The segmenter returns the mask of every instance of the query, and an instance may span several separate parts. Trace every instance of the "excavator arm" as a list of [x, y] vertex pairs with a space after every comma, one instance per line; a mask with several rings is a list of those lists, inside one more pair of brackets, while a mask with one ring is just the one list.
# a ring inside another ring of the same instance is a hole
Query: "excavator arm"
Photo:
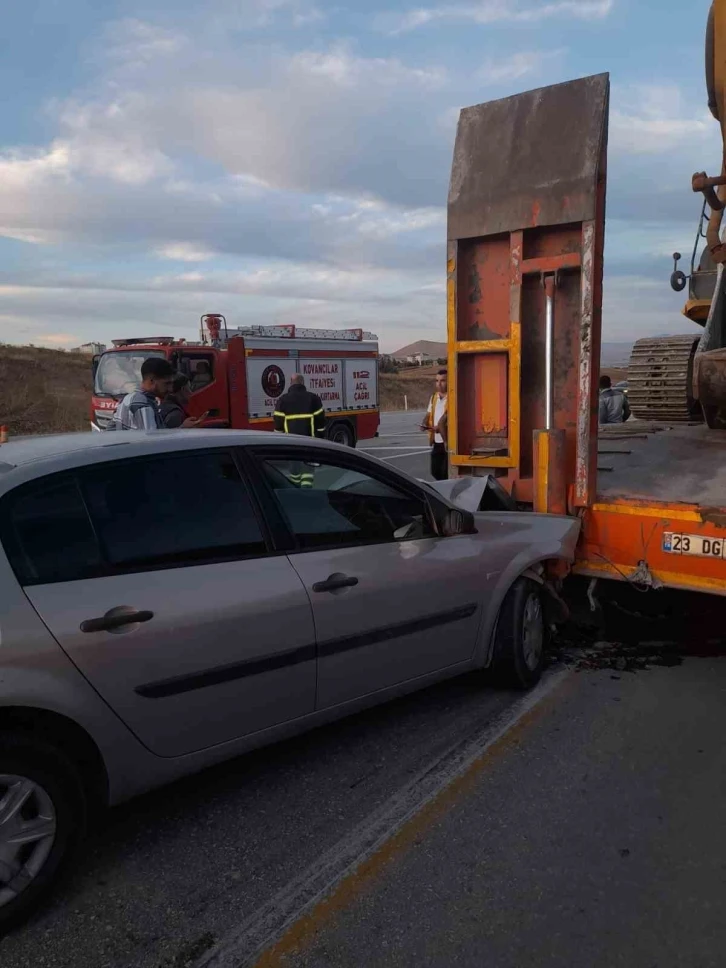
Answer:
[[709, 109], [721, 126], [722, 140], [721, 174], [711, 178], [704, 172], [693, 174], [692, 185], [694, 192], [702, 192], [711, 211], [707, 233], [707, 247], [716, 265], [726, 263], [726, 247], [721, 240], [721, 227], [726, 196], [726, 114], [726, 0], [713, 0], [708, 16], [705, 49], [705, 70]]
[[726, 245], [722, 240], [722, 227], [726, 196], [726, 0], [713, 0], [708, 15], [705, 43], [705, 69], [708, 106], [722, 131], [722, 156], [717, 174], [710, 176], [703, 170], [692, 176], [692, 190], [704, 195], [704, 206], [695, 243], [689, 276], [678, 269], [679, 252], [674, 254], [675, 265], [671, 280], [671, 287], [678, 293], [688, 287], [688, 297], [683, 313], [687, 318], [703, 327], [703, 332], [665, 338], [639, 340], [634, 346], [629, 366], [629, 399], [635, 417], [685, 423], [703, 417], [711, 427], [723, 427], [726, 417], [726, 276], [723, 271], [726, 260]]

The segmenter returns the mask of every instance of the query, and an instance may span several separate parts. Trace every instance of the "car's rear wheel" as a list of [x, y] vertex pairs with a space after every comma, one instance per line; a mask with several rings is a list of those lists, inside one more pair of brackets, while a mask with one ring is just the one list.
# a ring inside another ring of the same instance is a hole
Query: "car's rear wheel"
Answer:
[[498, 683], [520, 689], [529, 689], [539, 681], [544, 666], [547, 632], [541, 587], [530, 579], [520, 578], [511, 587], [502, 604], [496, 626], [492, 674]]
[[354, 430], [349, 423], [342, 421], [338, 421], [331, 425], [328, 432], [328, 439], [333, 442], [348, 447], [355, 447], [356, 442]]
[[83, 838], [87, 813], [83, 785], [74, 767], [59, 750], [32, 737], [12, 735], [0, 737], [0, 936], [27, 917], [52, 888]]

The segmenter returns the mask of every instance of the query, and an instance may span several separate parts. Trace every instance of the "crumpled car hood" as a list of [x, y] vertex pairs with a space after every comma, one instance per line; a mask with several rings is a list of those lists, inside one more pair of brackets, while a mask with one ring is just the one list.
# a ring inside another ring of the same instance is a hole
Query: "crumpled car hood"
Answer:
[[444, 497], [459, 507], [475, 514], [479, 509], [488, 484], [489, 477], [472, 477], [468, 476], [440, 481], [430, 482], [430, 485]]

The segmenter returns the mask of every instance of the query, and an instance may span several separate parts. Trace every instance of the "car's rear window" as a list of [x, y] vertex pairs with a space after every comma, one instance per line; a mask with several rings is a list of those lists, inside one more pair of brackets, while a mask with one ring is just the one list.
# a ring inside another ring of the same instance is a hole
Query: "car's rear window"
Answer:
[[102, 564], [100, 549], [76, 482], [72, 477], [51, 482], [31, 485], [10, 496], [9, 505], [4, 516], [5, 524], [3, 540], [21, 584], [40, 584], [85, 577], [98, 571]]
[[22, 585], [33, 585], [219, 561], [267, 555], [267, 546], [253, 503], [231, 453], [215, 451], [178, 454], [103, 463], [21, 486], [4, 498], [0, 508], [2, 544]]

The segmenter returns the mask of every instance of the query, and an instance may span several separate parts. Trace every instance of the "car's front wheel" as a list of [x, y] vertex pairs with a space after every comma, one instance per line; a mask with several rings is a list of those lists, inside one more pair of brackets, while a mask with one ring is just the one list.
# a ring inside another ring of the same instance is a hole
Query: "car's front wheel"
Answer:
[[82, 839], [86, 828], [86, 801], [82, 784], [74, 767], [59, 750], [31, 736], [17, 735], [0, 735], [0, 936], [27, 917], [51, 889]]
[[544, 665], [547, 634], [541, 587], [531, 579], [519, 578], [511, 587], [502, 604], [498, 618], [494, 639], [492, 673], [497, 682], [514, 688], [527, 689], [535, 685], [540, 679]]

